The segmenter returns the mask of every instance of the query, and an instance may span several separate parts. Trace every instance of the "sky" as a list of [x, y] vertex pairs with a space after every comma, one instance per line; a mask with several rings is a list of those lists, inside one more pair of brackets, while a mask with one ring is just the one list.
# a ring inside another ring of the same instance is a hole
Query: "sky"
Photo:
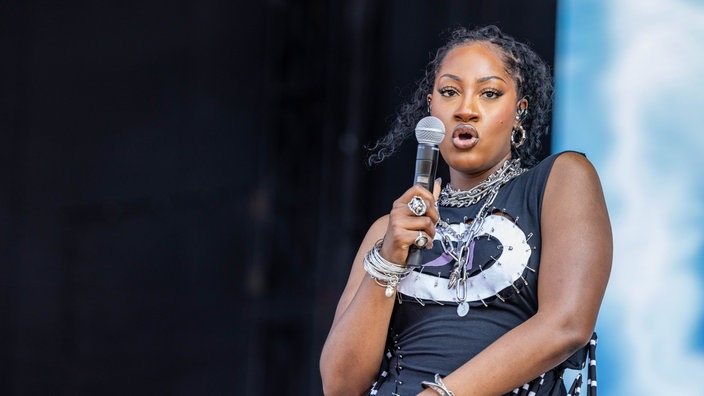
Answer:
[[600, 173], [614, 232], [614, 256], [612, 273], [597, 324], [599, 339], [597, 350], [598, 388], [601, 395], [650, 395], [703, 394], [704, 350], [704, 121], [704, 1], [684, 0], [564, 0], [559, 2], [555, 73], [556, 96], [552, 151], [575, 150], [585, 153]]

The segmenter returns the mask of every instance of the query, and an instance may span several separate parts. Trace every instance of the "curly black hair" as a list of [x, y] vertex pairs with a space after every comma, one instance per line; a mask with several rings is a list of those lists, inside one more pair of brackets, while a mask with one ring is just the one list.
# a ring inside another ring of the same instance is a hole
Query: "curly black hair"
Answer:
[[427, 95], [432, 92], [436, 74], [446, 56], [452, 49], [478, 42], [487, 42], [495, 45], [501, 50], [508, 74], [516, 81], [518, 97], [528, 99], [528, 112], [523, 120], [522, 125], [526, 131], [527, 140], [518, 148], [512, 148], [512, 158], [520, 158], [523, 166], [530, 167], [538, 163], [541, 146], [541, 140], [548, 132], [550, 126], [553, 89], [552, 77], [548, 65], [527, 45], [502, 32], [498, 27], [491, 25], [475, 29], [457, 28], [452, 31], [447, 42], [437, 50], [435, 56], [426, 67], [424, 75], [417, 83], [417, 88], [408, 102], [401, 106], [389, 132], [368, 149], [371, 153], [367, 161], [369, 165], [378, 164], [394, 153], [409, 136], [413, 135], [416, 123], [427, 114]]

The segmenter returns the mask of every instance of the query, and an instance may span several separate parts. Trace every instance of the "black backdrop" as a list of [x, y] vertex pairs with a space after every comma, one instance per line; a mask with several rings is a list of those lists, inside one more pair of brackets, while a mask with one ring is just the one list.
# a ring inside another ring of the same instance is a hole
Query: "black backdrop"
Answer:
[[0, 1], [0, 315], [0, 395], [108, 395], [117, 394], [202, 395], [320, 395], [317, 360], [358, 242], [370, 222], [384, 212], [411, 180], [415, 143], [381, 166], [365, 168], [363, 145], [382, 135], [400, 99], [410, 92], [432, 49], [440, 42], [440, 32], [450, 26], [493, 23], [527, 42], [552, 63], [556, 1], [409, 1], [333, 0], [237, 2], [222, 0], [107, 2]]

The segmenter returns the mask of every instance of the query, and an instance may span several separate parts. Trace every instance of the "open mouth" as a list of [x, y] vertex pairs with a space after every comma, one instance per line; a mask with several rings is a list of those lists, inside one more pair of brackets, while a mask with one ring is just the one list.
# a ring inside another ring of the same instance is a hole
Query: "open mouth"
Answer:
[[478, 133], [476, 129], [471, 125], [467, 124], [459, 124], [453, 131], [452, 140], [454, 145], [458, 148], [465, 149], [470, 148], [477, 144], [479, 140]]

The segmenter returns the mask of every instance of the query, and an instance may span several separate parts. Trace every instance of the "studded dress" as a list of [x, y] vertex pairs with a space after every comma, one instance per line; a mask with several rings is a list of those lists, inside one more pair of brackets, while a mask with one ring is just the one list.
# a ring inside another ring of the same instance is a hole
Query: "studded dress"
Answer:
[[[454, 259], [442, 250], [438, 232], [432, 248], [423, 252], [423, 265], [405, 278], [398, 286], [397, 299], [391, 319], [386, 354], [377, 380], [369, 391], [368, 395], [415, 395], [422, 391], [421, 381], [433, 381], [434, 374], [439, 373], [443, 378], [472, 358], [504, 334], [527, 320], [537, 312], [538, 304], [537, 284], [541, 252], [540, 218], [543, 194], [549, 173], [558, 155], [552, 155], [502, 186], [480, 230], [471, 242], [465, 283], [448, 290], [448, 279], [455, 263]], [[454, 243], [472, 221], [483, 204], [483, 200], [467, 208], [439, 207], [440, 217], [453, 227]], [[548, 371], [545, 376], [525, 385], [539, 395], [566, 395], [566, 390], [560, 377], [562, 368]], [[584, 355], [578, 353], [570, 359], [573, 367], [584, 361]], [[467, 301], [468, 310], [459, 309], [458, 301]]]

